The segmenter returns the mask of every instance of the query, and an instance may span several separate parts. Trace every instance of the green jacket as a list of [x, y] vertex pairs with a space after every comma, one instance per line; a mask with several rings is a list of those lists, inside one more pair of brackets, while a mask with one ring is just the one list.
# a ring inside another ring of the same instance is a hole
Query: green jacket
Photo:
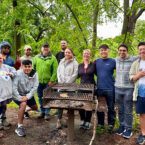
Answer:
[[39, 83], [47, 84], [49, 82], [55, 82], [57, 79], [57, 69], [58, 65], [57, 60], [51, 53], [46, 57], [44, 57], [44, 56], [40, 54], [35, 56], [33, 59], [33, 68], [37, 71], [38, 75]]

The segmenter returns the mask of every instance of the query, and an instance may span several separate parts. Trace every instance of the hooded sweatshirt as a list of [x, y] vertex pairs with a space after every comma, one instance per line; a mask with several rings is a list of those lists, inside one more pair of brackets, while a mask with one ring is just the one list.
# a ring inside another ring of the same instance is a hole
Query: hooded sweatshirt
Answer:
[[66, 60], [64, 57], [60, 62], [58, 67], [57, 72], [58, 83], [74, 83], [78, 75], [78, 63], [75, 58], [74, 58], [70, 60]]
[[129, 73], [132, 63], [139, 57], [129, 56], [125, 59], [117, 58], [116, 59], [116, 76], [115, 87], [120, 88], [134, 88], [134, 86], [133, 82], [130, 81], [129, 77]]
[[37, 73], [33, 70], [31, 72], [29, 76], [28, 75], [24, 73], [22, 69], [21, 69], [17, 71], [17, 74], [14, 79], [13, 84], [13, 95], [14, 99], [18, 100], [19, 101], [21, 100], [22, 96], [26, 96], [28, 99], [28, 100], [32, 98], [33, 97], [35, 92], [37, 91], [38, 83], [38, 77]]
[[2, 47], [7, 46], [10, 48], [10, 52], [6, 55], [6, 57], [3, 61], [3, 63], [13, 67], [14, 65], [14, 61], [10, 56], [11, 50], [12, 48], [9, 42], [5, 41], [3, 41], [0, 45], [0, 52], [2, 48]]
[[6, 74], [8, 73], [12, 73], [14, 77], [16, 74], [16, 70], [14, 68], [4, 64], [2, 64], [2, 66], [0, 68], [0, 102], [2, 102], [12, 98], [12, 79], [11, 77]]

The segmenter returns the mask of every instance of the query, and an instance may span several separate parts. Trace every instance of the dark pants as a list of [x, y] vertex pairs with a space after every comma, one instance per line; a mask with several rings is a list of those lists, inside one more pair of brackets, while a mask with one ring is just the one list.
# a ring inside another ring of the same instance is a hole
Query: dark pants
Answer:
[[80, 110], [79, 111], [80, 116], [81, 120], [82, 121], [87, 122], [91, 122], [92, 112], [93, 111]]
[[[28, 100], [27, 101], [27, 106], [31, 107], [30, 108], [34, 106], [37, 106], [34, 96], [30, 99]], [[22, 102], [17, 100], [12, 100], [19, 106], [20, 106]]]
[[47, 108], [43, 108], [43, 90], [49, 86], [46, 84], [42, 84], [40, 82], [37, 90], [39, 101], [40, 106], [40, 110], [42, 114], [48, 115], [50, 111], [51, 110]]
[[[110, 125], [114, 126], [115, 122], [115, 116], [116, 116], [114, 108], [115, 100], [115, 94], [114, 90], [108, 90], [98, 89], [97, 92], [97, 96], [100, 97], [105, 97], [108, 109], [108, 125]], [[104, 123], [105, 113], [103, 112], [97, 112], [98, 120], [98, 124], [100, 125], [104, 125]]]
[[0, 123], [2, 123], [2, 114], [3, 108], [4, 107], [0, 106]]
[[62, 119], [63, 111], [63, 109], [58, 109], [58, 119]]
[[0, 119], [2, 120], [6, 119], [6, 112], [7, 106], [6, 105], [2, 105], [1, 107], [0, 105]]
[[120, 126], [126, 127], [124, 128], [126, 129], [132, 129], [133, 115], [133, 90], [135, 89], [131, 88], [117, 88], [116, 86], [115, 91], [115, 97], [116, 103], [118, 107], [118, 113]]

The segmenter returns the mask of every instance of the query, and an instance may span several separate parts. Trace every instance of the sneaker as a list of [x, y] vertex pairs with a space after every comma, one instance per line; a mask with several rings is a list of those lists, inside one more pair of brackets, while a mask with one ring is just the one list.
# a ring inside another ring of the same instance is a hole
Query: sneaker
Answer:
[[30, 117], [28, 112], [25, 112], [24, 114], [24, 118], [27, 119], [31, 118]]
[[39, 117], [38, 115], [38, 119], [43, 119], [45, 115], [44, 113], [41, 113]]
[[79, 129], [80, 127], [80, 129], [84, 128], [85, 122], [83, 121], [81, 121]]
[[84, 129], [89, 130], [91, 126], [91, 123], [89, 122], [85, 122], [84, 126], [83, 127]]
[[15, 130], [15, 132], [18, 136], [22, 137], [26, 136], [25, 129], [24, 130], [23, 126], [19, 127], [18, 126]]
[[7, 120], [5, 118], [2, 122], [2, 123], [4, 127], [8, 127], [11, 126], [11, 123], [7, 122]]
[[122, 134], [123, 137], [127, 139], [129, 139], [133, 134], [131, 129], [126, 129]]
[[120, 137], [123, 133], [125, 129], [124, 130], [124, 126], [120, 126], [119, 128], [115, 130], [115, 134], [120, 135]]
[[144, 144], [145, 142], [145, 135], [139, 135], [137, 139], [137, 144]]
[[47, 122], [48, 121], [50, 120], [50, 115], [48, 114], [49, 115], [45, 115], [44, 118]]

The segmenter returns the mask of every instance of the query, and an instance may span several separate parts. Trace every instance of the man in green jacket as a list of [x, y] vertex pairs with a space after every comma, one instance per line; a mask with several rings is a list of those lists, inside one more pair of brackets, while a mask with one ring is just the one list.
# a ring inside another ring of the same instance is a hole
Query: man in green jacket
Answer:
[[43, 45], [41, 49], [41, 53], [35, 56], [33, 60], [33, 66], [35, 70], [36, 70], [38, 74], [39, 84], [37, 92], [38, 94], [39, 101], [41, 114], [40, 114], [39, 118], [45, 118], [43, 119], [48, 120], [50, 119], [49, 114], [50, 109], [47, 109], [43, 108], [42, 100], [43, 94], [43, 90], [47, 87], [52, 86], [55, 81], [56, 83], [57, 77], [57, 69], [58, 65], [57, 60], [54, 55], [52, 55], [51, 51], [50, 53], [50, 48], [48, 43], [47, 43]]

